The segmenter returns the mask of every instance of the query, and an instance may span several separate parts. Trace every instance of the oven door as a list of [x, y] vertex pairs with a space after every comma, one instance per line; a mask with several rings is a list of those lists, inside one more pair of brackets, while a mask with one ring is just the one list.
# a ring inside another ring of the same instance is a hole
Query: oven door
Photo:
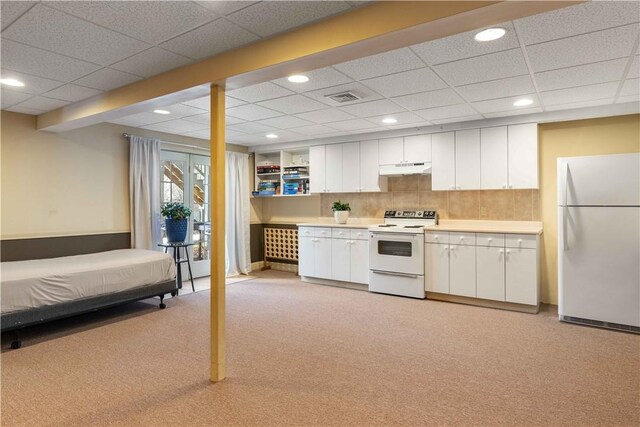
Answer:
[[370, 239], [369, 243], [370, 253], [370, 269], [385, 272], [395, 272], [413, 275], [424, 275], [424, 259], [423, 255], [424, 247], [424, 234], [370, 232]]

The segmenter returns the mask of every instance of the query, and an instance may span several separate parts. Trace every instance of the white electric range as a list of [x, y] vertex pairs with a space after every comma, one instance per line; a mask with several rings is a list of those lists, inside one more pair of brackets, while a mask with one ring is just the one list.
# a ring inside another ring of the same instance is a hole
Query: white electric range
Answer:
[[369, 246], [370, 256], [369, 291], [388, 294], [425, 299], [425, 286], [424, 277], [425, 271], [424, 248], [424, 227], [437, 224], [437, 211], [393, 211], [385, 211], [384, 224], [369, 227]]

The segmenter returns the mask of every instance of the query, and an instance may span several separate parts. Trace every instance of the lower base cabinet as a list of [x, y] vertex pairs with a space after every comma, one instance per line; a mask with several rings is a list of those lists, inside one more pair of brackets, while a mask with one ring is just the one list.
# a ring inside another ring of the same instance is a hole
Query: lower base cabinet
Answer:
[[449, 249], [450, 255], [450, 294], [454, 295], [470, 297], [476, 297], [476, 247], [469, 245], [455, 245], [451, 244]]
[[477, 274], [476, 283], [476, 294], [477, 298], [499, 301], [505, 301], [505, 249], [501, 248], [482, 246], [477, 246], [476, 251]]
[[350, 281], [356, 283], [365, 284], [369, 284], [369, 244], [368, 240], [352, 240], [350, 255], [351, 274]]
[[308, 276], [326, 279], [331, 279], [332, 264], [331, 251], [331, 239], [318, 237], [299, 237], [298, 249], [299, 263], [299, 272], [301, 276]]
[[449, 282], [449, 244], [426, 243], [425, 252], [425, 287], [426, 291], [448, 294], [450, 293]]
[[506, 300], [510, 302], [525, 304], [537, 304], [538, 300], [538, 280], [537, 253], [536, 249], [522, 248], [507, 248], [505, 252], [506, 256]]

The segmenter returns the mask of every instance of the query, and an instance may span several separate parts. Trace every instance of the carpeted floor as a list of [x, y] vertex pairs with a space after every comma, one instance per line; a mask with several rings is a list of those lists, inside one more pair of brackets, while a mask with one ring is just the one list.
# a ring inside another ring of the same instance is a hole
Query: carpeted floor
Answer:
[[208, 381], [209, 353], [209, 292], [203, 291], [168, 300], [166, 310], [157, 310], [155, 303], [142, 303], [44, 327], [31, 335], [22, 349], [2, 353], [2, 425], [160, 426], [245, 425], [534, 425], [637, 426], [640, 422], [640, 336], [559, 323], [551, 307], [538, 316], [431, 301], [421, 301], [301, 283], [292, 274], [270, 271], [259, 273], [260, 278], [227, 286], [227, 379], [214, 385]]

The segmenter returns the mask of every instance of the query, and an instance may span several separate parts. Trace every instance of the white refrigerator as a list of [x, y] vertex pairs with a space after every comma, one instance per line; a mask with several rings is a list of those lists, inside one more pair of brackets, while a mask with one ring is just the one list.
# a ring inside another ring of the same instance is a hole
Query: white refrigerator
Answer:
[[558, 269], [559, 291], [559, 318], [564, 321], [636, 332], [640, 332], [640, 153], [630, 154], [558, 158]]

